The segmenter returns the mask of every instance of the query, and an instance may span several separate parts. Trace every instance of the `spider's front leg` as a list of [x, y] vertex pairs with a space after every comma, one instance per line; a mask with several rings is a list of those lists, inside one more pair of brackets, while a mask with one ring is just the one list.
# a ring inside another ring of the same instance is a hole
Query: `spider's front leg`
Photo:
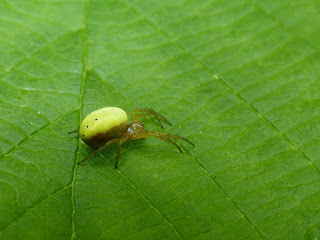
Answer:
[[148, 132], [149, 134], [153, 134], [167, 138], [179, 139], [184, 140], [184, 141], [189, 143], [190, 145], [194, 146], [196, 145], [189, 140], [185, 138], [178, 135], [174, 135], [162, 132]]
[[154, 137], [158, 138], [159, 139], [163, 140], [172, 144], [182, 153], [182, 150], [180, 146], [175, 142], [171, 139], [179, 139], [183, 140], [188, 143], [192, 145], [192, 146], [196, 146], [191, 141], [183, 137], [176, 135], [172, 135], [167, 133], [161, 132], [152, 131], [150, 132], [143, 130], [145, 131], [139, 132], [138, 137], [135, 137], [135, 139], [145, 138]]
[[162, 129], [163, 127], [163, 126], [160, 120], [160, 118], [170, 125], [172, 125], [170, 121], [160, 114], [156, 112], [152, 109], [148, 109], [136, 108], [134, 109], [133, 109], [131, 113], [131, 117], [132, 121], [138, 121], [140, 118], [148, 116], [155, 116], [156, 119], [161, 127]]

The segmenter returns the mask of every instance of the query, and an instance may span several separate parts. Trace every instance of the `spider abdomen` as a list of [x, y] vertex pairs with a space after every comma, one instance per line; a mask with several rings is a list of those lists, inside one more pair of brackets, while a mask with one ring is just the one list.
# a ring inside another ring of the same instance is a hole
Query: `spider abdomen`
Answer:
[[107, 107], [95, 111], [86, 116], [82, 122], [80, 128], [80, 135], [82, 140], [89, 146], [94, 149], [98, 149], [99, 147], [103, 145], [110, 140], [121, 136], [127, 125], [128, 118], [126, 112], [119, 108], [115, 107]]

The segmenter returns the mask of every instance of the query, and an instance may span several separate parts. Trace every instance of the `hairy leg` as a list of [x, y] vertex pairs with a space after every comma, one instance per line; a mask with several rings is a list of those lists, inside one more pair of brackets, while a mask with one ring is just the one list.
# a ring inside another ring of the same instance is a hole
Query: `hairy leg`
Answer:
[[177, 148], [180, 152], [181, 154], [182, 152], [182, 150], [180, 146], [176, 143], [170, 139], [165, 137], [153, 132], [149, 132], [146, 134], [146, 138], [147, 137], [153, 136], [165, 141], [166, 141], [176, 146]]
[[75, 133], [79, 131], [79, 129], [74, 130], [67, 133], [70, 134]]
[[146, 109], [137, 108], [133, 109], [131, 113], [131, 117], [132, 121], [138, 121], [140, 118], [148, 116], [155, 116], [156, 119], [161, 127], [162, 129], [163, 127], [163, 126], [160, 120], [160, 118], [170, 125], [172, 125], [170, 121], [160, 114], [151, 109]]
[[121, 146], [124, 142], [128, 140], [129, 139], [121, 139], [123, 140], [119, 141], [118, 145], [117, 154], [115, 166], [116, 170], [117, 168], [118, 163], [119, 159], [121, 150]]
[[185, 141], [194, 146], [195, 146], [191, 141], [183, 137], [177, 135], [173, 135], [166, 133], [162, 132], [158, 132], [154, 131], [153, 132], [149, 132], [147, 133], [151, 133], [159, 135], [167, 138], [171, 138], [180, 139]]
[[113, 139], [109, 141], [103, 146], [96, 150], [88, 156], [80, 161], [80, 162], [77, 163], [78, 165], [86, 161], [92, 157], [96, 155], [105, 149], [112, 144], [115, 143], [123, 141], [123, 139], [119, 138], [121, 139]]

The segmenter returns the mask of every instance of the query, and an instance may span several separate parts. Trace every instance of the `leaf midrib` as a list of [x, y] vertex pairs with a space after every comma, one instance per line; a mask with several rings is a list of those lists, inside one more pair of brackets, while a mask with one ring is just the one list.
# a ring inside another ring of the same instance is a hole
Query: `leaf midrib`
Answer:
[[[88, 37], [87, 33], [88, 21], [88, 16], [89, 10], [90, 0], [86, 0], [84, 5], [83, 16], [83, 27], [82, 31], [83, 49], [82, 57], [83, 63], [82, 75], [80, 91], [79, 100], [79, 123], [80, 123], [82, 119], [83, 107], [83, 99], [86, 82], [87, 77], [88, 65]], [[77, 151], [77, 156], [75, 160], [73, 170], [73, 174], [71, 186], [71, 195], [72, 211], [71, 222], [72, 228], [71, 237], [69, 238], [73, 239], [76, 237], [75, 224], [75, 185], [77, 170], [77, 162], [79, 161], [80, 151], [81, 139], [79, 136]]]

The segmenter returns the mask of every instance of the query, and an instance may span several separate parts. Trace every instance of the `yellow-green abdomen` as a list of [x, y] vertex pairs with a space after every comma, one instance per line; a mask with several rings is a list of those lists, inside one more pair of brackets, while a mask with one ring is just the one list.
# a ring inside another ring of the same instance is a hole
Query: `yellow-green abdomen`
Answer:
[[95, 111], [86, 116], [82, 122], [80, 128], [80, 134], [83, 141], [88, 145], [94, 149], [96, 149], [102, 145], [109, 140], [115, 138], [122, 133], [127, 124], [128, 118], [126, 112], [119, 108], [115, 107], [106, 107]]

